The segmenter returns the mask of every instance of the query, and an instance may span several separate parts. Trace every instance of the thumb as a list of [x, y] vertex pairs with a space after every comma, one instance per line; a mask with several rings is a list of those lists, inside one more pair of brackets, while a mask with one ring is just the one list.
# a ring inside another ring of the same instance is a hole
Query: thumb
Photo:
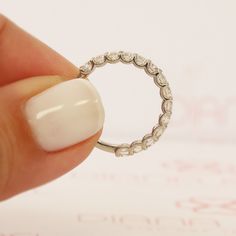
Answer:
[[35, 77], [18, 81], [0, 88], [0, 200], [6, 199], [16, 194], [40, 185], [59, 177], [79, 164], [87, 157], [95, 145], [100, 135], [104, 120], [104, 110], [98, 93], [91, 83], [85, 79], [76, 79], [64, 81], [64, 78], [57, 76], [44, 76], [40, 77]]

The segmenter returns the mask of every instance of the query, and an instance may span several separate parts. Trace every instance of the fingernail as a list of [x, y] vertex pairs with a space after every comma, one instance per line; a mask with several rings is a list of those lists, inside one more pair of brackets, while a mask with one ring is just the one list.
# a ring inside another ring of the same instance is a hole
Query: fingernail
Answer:
[[32, 130], [33, 135], [40, 146], [46, 151], [57, 151], [78, 143], [90, 137], [96, 133], [102, 128], [104, 121], [104, 110], [100, 96], [94, 86], [87, 79], [73, 79], [56, 85], [29, 99], [25, 105], [25, 109], [26, 117]]

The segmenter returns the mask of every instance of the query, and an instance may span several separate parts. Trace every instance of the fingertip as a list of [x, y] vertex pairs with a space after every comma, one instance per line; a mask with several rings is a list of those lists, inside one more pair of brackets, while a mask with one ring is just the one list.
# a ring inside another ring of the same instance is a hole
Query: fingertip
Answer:
[[[104, 118], [103, 110], [97, 93], [94, 88], [87, 85], [90, 82], [82, 83], [83, 79], [71, 80], [61, 83], [61, 78], [53, 76], [45, 77], [39, 77], [26, 79], [1, 88], [1, 97], [0, 102], [5, 101], [3, 106], [0, 105], [7, 120], [0, 116], [0, 125], [4, 127], [8, 131], [0, 134], [0, 153], [6, 146], [10, 152], [5, 152], [5, 168], [7, 168], [8, 178], [4, 180], [7, 184], [4, 193], [0, 193], [0, 199], [7, 198], [19, 193], [46, 183], [64, 174], [74, 168], [86, 159], [95, 146], [97, 141], [101, 134]], [[62, 110], [57, 114], [53, 114], [44, 119], [35, 119], [35, 125], [30, 125], [34, 117], [38, 117], [46, 114], [51, 109], [59, 106]], [[26, 115], [22, 109], [22, 102], [26, 101], [26, 103], [35, 96], [37, 96], [28, 108], [28, 115]], [[0, 173], [4, 172], [3, 168], [0, 164]], [[44, 145], [38, 141], [38, 137], [42, 140]], [[45, 97], [44, 94], [49, 94], [51, 98]], [[44, 149], [45, 145], [52, 150]], [[61, 104], [66, 104], [65, 108], [62, 107]], [[60, 97], [63, 91], [64, 95]], [[40, 108], [49, 108], [44, 110]], [[77, 106], [85, 106], [80, 108]], [[0, 186], [2, 180], [0, 178]], [[35, 127], [37, 128], [35, 133]]]

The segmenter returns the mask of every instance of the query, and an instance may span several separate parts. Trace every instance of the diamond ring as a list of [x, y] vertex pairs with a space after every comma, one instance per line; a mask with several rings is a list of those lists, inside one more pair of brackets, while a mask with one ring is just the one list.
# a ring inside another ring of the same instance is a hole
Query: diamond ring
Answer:
[[113, 153], [118, 157], [123, 156], [127, 156], [132, 155], [146, 149], [158, 141], [161, 136], [165, 130], [168, 124], [171, 117], [172, 111], [172, 105], [173, 101], [172, 94], [170, 89], [169, 84], [166, 79], [162, 72], [152, 61], [145, 58], [138, 54], [134, 53], [119, 51], [121, 52], [109, 52], [95, 57], [90, 60], [82, 66], [80, 68], [80, 77], [86, 79], [91, 73], [95, 68], [103, 66], [108, 63], [115, 63], [120, 62], [128, 64], [132, 64], [139, 68], [144, 69], [146, 73], [152, 78], [155, 84], [160, 90], [160, 94], [162, 101], [161, 109], [162, 111], [157, 122], [150, 132], [144, 136], [140, 139], [136, 140], [129, 144], [125, 143], [117, 145], [108, 143], [100, 140], [97, 142], [96, 147], [102, 150]]

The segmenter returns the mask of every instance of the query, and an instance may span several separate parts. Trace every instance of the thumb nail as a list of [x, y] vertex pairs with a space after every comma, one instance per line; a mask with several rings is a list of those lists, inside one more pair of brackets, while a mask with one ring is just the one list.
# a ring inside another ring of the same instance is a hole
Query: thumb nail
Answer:
[[90, 137], [96, 133], [102, 128], [104, 121], [104, 110], [100, 96], [94, 86], [87, 79], [72, 79], [74, 80], [69, 80], [56, 85], [29, 99], [25, 105], [25, 113], [33, 134], [37, 143], [46, 151], [57, 151], [78, 143]]

